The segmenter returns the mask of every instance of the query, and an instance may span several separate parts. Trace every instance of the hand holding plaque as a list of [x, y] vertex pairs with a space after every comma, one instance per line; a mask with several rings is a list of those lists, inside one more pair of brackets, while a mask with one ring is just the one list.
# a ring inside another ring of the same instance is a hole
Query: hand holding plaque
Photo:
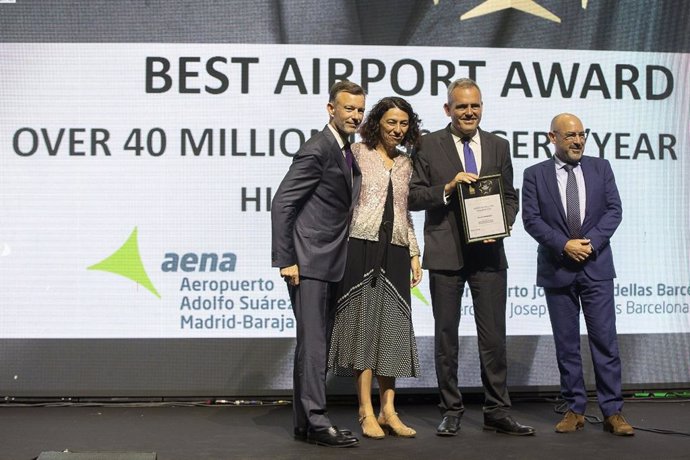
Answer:
[[457, 189], [462, 215], [466, 243], [470, 243], [510, 236], [505, 210], [503, 184], [501, 174], [487, 176], [481, 177], [472, 183], [457, 182]]

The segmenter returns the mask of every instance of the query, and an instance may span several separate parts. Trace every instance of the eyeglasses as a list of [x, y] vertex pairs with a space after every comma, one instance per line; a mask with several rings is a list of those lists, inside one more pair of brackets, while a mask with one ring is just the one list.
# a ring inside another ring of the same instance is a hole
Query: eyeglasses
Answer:
[[581, 140], [586, 141], [589, 133], [589, 130], [588, 130], [584, 132], [573, 132], [567, 131], [569, 132], [562, 133], [558, 131], [554, 131], [552, 132], [557, 133], [559, 134], [567, 141], [572, 141], [576, 139], [576, 138], [583, 139]]

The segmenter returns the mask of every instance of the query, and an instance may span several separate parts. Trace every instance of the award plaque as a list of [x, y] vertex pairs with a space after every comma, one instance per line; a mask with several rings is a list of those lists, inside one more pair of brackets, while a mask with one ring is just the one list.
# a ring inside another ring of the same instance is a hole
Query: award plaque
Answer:
[[465, 234], [465, 243], [472, 243], [490, 239], [502, 238], [510, 235], [507, 223], [504, 201], [504, 192], [501, 174], [479, 177], [476, 182], [470, 184], [459, 182], [457, 186]]

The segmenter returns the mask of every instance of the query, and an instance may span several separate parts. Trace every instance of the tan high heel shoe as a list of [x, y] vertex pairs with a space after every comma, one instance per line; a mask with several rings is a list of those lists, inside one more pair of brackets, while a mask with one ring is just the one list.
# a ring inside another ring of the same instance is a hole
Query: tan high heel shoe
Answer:
[[416, 436], [416, 431], [412, 428], [405, 425], [399, 418], [397, 412], [387, 415], [380, 413], [378, 418], [378, 422], [381, 427], [391, 435], [406, 438], [412, 438]]
[[374, 414], [373, 413], [359, 417], [359, 422], [361, 426], [362, 430], [363, 436], [373, 439], [382, 439], [385, 437], [385, 433], [379, 424]]

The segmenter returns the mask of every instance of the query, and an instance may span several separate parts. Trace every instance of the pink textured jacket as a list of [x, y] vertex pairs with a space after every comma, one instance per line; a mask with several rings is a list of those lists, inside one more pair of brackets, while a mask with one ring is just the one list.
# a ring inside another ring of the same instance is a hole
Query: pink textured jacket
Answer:
[[362, 182], [358, 201], [354, 210], [350, 231], [350, 237], [372, 241], [377, 241], [387, 195], [389, 177], [392, 177], [394, 209], [394, 215], [392, 243], [399, 246], [409, 247], [411, 257], [420, 254], [408, 205], [409, 184], [412, 173], [412, 163], [409, 157], [402, 155], [396, 156], [390, 175], [378, 153], [361, 143], [354, 143], [352, 147], [352, 151], [362, 172]]

